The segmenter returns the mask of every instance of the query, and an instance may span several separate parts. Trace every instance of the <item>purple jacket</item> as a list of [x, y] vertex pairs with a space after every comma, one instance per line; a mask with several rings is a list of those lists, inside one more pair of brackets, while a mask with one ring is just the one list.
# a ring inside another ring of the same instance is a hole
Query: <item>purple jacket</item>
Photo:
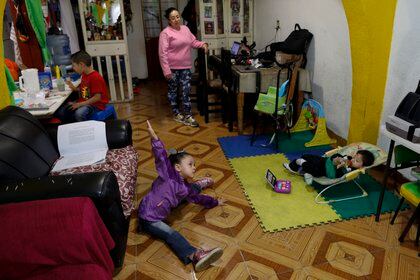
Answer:
[[150, 191], [142, 200], [139, 206], [138, 213], [138, 217], [151, 222], [160, 221], [166, 218], [171, 211], [171, 208], [175, 208], [184, 198], [189, 202], [200, 204], [207, 208], [212, 208], [218, 205], [218, 200], [206, 195], [201, 195], [195, 190], [191, 186], [188, 182], [184, 181], [183, 177], [172, 167], [163, 144], [160, 140], [152, 140], [152, 149], [155, 159], [155, 164], [158, 174], [158, 178], [154, 180]]

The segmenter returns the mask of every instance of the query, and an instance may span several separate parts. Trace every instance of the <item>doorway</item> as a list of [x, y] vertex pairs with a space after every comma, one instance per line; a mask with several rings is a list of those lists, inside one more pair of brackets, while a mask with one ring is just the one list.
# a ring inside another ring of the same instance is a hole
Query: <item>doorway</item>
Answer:
[[160, 80], [164, 78], [160, 65], [158, 54], [158, 50], [159, 38], [160, 33], [168, 24], [166, 19], [164, 15], [166, 9], [170, 7], [174, 7], [178, 9], [178, 5], [177, 0], [142, 0], [142, 9], [144, 25], [144, 32], [146, 49], [146, 53], [149, 77], [150, 80]]

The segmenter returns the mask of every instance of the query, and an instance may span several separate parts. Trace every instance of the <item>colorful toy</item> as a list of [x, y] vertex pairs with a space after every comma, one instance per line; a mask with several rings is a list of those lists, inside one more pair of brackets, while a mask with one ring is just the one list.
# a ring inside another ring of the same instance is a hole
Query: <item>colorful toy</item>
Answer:
[[290, 193], [291, 191], [291, 182], [288, 180], [277, 180], [277, 179], [273, 173], [268, 169], [267, 168], [266, 177], [267, 181], [276, 193]]
[[329, 137], [327, 133], [326, 120], [322, 105], [313, 99], [309, 99], [303, 103], [301, 112], [299, 118], [295, 125], [290, 131], [293, 132], [312, 130], [314, 131], [314, 136], [312, 140], [306, 143], [305, 142], [305, 147], [310, 147], [314, 146], [327, 145], [331, 144], [336, 143], [336, 140]]

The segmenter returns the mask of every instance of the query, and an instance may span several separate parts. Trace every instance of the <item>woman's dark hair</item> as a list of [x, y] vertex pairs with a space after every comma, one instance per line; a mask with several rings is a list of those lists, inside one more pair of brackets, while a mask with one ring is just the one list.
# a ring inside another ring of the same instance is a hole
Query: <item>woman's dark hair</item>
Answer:
[[179, 152], [173, 153], [168, 156], [168, 158], [172, 166], [175, 166], [175, 164], [179, 164], [182, 160], [184, 158], [187, 156], [190, 156], [190, 154], [184, 151]]
[[367, 150], [360, 150], [356, 152], [358, 153], [356, 154], [360, 154], [362, 157], [363, 166], [369, 166], [373, 164], [375, 159], [373, 153]]
[[177, 11], [179, 10], [173, 7], [171, 7], [165, 10], [165, 16], [169, 21], [169, 17], [170, 15], [173, 11]]

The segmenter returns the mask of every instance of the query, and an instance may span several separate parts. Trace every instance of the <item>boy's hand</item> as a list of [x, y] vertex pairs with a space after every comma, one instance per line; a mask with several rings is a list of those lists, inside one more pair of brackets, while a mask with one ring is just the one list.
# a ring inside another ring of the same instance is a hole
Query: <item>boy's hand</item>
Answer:
[[224, 202], [228, 201], [224, 198], [219, 198], [218, 200], [218, 204], [219, 206], [226, 205], [226, 203]]
[[148, 131], [150, 136], [151, 136], [152, 139], [157, 140], [158, 140], [158, 137], [154, 131], [149, 121], [147, 120]]
[[337, 165], [337, 169], [344, 167], [348, 166], [347, 165], [347, 160], [346, 160], [342, 158], [341, 159], [341, 160], [339, 164]]
[[333, 160], [333, 164], [337, 166], [341, 164], [343, 162], [343, 158], [341, 157], [335, 157]]
[[82, 106], [80, 103], [75, 102], [71, 104], [69, 104], [69, 108], [72, 110], [75, 110]]
[[77, 86], [76, 88], [73, 83], [72, 84], [71, 80], [66, 80], [66, 84], [69, 86], [72, 91], [73, 91], [77, 90]]

